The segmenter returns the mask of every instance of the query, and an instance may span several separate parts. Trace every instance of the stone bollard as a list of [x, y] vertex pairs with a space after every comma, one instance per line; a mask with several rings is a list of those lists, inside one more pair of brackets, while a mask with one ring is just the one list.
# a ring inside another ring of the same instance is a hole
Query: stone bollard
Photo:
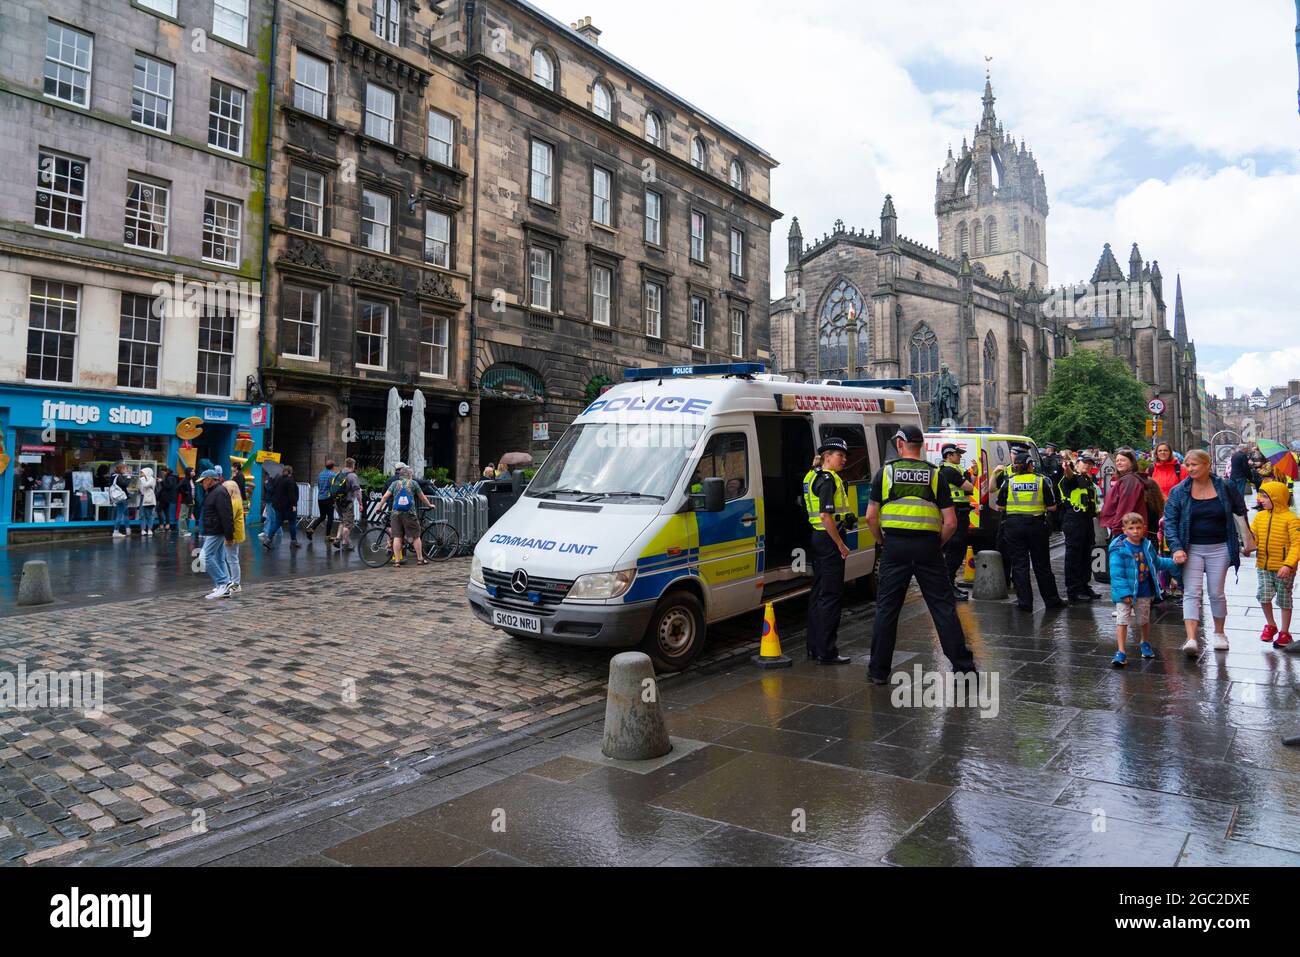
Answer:
[[608, 758], [622, 760], [648, 760], [661, 757], [672, 750], [662, 713], [652, 661], [642, 652], [625, 652], [614, 656], [610, 664], [602, 753]]
[[977, 600], [1004, 600], [1008, 598], [1008, 592], [1002, 556], [997, 550], [985, 550], [978, 553], [975, 558], [975, 577], [972, 596]]
[[17, 605], [22, 606], [36, 605], [52, 603], [54, 599], [48, 566], [45, 560], [28, 560], [23, 565], [17, 600]]

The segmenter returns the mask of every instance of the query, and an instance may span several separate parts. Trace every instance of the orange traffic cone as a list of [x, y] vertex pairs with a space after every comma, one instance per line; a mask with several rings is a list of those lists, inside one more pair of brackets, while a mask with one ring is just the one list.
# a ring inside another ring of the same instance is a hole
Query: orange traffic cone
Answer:
[[774, 607], [770, 601], [765, 607], [764, 618], [761, 635], [760, 653], [751, 657], [751, 661], [762, 669], [769, 669], [791, 667], [793, 663], [790, 658], [782, 654], [776, 623]]
[[974, 562], [975, 554], [972, 547], [968, 546], [965, 557], [965, 565], [963, 578], [966, 583], [972, 583], [975, 578], [975, 571]]

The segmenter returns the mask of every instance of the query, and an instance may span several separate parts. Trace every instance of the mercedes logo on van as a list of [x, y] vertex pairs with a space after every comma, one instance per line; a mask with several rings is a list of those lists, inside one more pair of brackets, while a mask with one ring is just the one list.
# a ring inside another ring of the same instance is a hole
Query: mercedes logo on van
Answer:
[[511, 589], [517, 594], [524, 594], [528, 589], [529, 581], [528, 576], [525, 570], [521, 568], [516, 570], [511, 579]]

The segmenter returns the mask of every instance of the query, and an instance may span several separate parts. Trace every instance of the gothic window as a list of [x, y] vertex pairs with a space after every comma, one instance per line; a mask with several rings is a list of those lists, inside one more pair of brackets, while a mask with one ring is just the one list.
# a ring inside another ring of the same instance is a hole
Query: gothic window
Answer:
[[971, 247], [973, 255], [979, 256], [983, 251], [982, 226], [980, 222], [976, 220], [973, 226]]
[[969, 254], [970, 248], [968, 226], [964, 221], [958, 225], [958, 257], [963, 254]]
[[998, 350], [994, 335], [991, 331], [986, 337], [983, 349], [983, 384], [984, 424], [988, 426], [996, 426], [998, 421]]
[[986, 221], [985, 243], [986, 242], [985, 253], [995, 253], [998, 249], [997, 236], [997, 224], [995, 219], [990, 216]]
[[934, 399], [937, 389], [940, 368], [939, 359], [939, 348], [936, 335], [928, 325], [921, 323], [915, 328], [910, 340], [910, 372], [912, 384], [912, 390], [917, 402], [922, 408], [922, 419], [929, 422], [929, 403]]
[[[822, 376], [828, 378], [854, 378], [869, 362], [869, 333], [862, 295], [857, 288], [846, 280], [841, 280], [834, 284], [823, 302], [818, 321], [819, 339], [818, 368]], [[849, 334], [846, 326], [851, 314], [858, 322], [855, 370], [848, 370], [848, 354]]]

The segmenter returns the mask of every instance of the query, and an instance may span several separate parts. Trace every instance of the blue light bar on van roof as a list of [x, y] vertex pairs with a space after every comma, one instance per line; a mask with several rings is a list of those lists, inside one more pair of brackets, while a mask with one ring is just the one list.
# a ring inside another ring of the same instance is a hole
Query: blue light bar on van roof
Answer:
[[720, 363], [648, 368], [633, 368], [625, 369], [624, 376], [626, 381], [640, 381], [654, 379], [676, 378], [698, 376], [751, 376], [765, 373], [766, 367], [761, 363]]
[[901, 379], [879, 379], [845, 380], [840, 381], [839, 385], [847, 387], [880, 388], [910, 390], [912, 385], [910, 379], [899, 378]]

